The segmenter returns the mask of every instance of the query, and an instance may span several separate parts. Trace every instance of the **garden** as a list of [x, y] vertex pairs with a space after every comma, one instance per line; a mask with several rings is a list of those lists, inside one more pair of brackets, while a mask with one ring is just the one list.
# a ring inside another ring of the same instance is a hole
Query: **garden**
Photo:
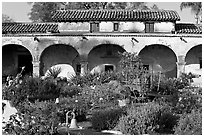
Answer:
[[[116, 71], [105, 72], [94, 74], [89, 73], [82, 76], [77, 75], [69, 79], [56, 77], [60, 72], [59, 68], [50, 70], [49, 76], [44, 79], [37, 77], [23, 77], [21, 82], [17, 79], [9, 86], [3, 86], [2, 92], [3, 100], [9, 100], [10, 104], [17, 109], [17, 113], [10, 116], [10, 120], [6, 122], [2, 128], [3, 135], [61, 135], [72, 134], [76, 135], [93, 134], [109, 134], [102, 131], [116, 131], [122, 134], [129, 135], [142, 135], [146, 134], [151, 135], [202, 135], [202, 88], [196, 87], [192, 87], [189, 81], [192, 79], [192, 75], [187, 74], [183, 74], [178, 78], [167, 78], [161, 74], [155, 75], [151, 75], [146, 69], [137, 55], [130, 53], [124, 52], [119, 63], [120, 69]], [[77, 122], [78, 129], [70, 129], [69, 126], [74, 118]], [[70, 111], [73, 115], [68, 115]]]

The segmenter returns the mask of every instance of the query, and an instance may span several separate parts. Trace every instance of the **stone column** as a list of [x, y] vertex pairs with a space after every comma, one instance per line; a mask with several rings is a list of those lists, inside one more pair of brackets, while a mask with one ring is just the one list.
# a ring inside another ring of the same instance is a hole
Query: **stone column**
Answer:
[[34, 61], [32, 62], [33, 66], [33, 77], [38, 77], [39, 76], [40, 66], [40, 61]]
[[179, 57], [178, 55], [178, 62], [176, 63], [177, 65], [177, 77], [178, 77], [183, 73], [185, 72], [185, 64], [186, 64], [185, 60], [185, 56], [184, 55], [180, 55]]
[[88, 71], [88, 62], [86, 61], [84, 61], [80, 63], [81, 65], [81, 74], [79, 75], [83, 75], [87, 73]]

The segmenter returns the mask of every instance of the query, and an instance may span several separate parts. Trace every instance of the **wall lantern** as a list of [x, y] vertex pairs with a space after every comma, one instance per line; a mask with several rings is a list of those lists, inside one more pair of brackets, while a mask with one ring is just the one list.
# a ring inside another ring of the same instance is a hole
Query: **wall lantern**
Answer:
[[82, 36], [82, 40], [88, 40], [88, 38], [84, 36]]
[[39, 37], [38, 39], [35, 35], [34, 40], [35, 41], [40, 42]]
[[186, 43], [188, 42], [182, 37], [180, 37], [180, 40], [185, 42]]
[[134, 41], [138, 43], [140, 42], [136, 39], [134, 38], [131, 38], [132, 43]]

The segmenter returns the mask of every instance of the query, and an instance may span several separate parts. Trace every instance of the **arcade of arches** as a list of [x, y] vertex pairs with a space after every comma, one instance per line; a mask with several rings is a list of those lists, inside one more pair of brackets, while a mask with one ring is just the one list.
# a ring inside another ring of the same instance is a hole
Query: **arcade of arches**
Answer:
[[[34, 52], [32, 53], [27, 49], [24, 46], [12, 44], [8, 44], [3, 46], [2, 51], [2, 76], [12, 75], [14, 76], [21, 71], [21, 67], [25, 66], [25, 70], [23, 74], [33, 75], [31, 74], [34, 73], [41, 76], [45, 75], [46, 71], [50, 68], [56, 65], [61, 64], [67, 64], [73, 67], [73, 70], [78, 74], [83, 74], [88, 71], [92, 72], [92, 73], [111, 70], [116, 70], [118, 67], [118, 63], [120, 59], [117, 52], [122, 52], [127, 51], [119, 45], [113, 44], [104, 44], [96, 45], [86, 54], [86, 58], [82, 60], [82, 55], [71, 45], [59, 44], [51, 45], [44, 49], [41, 54], [39, 60], [34, 62], [33, 56], [35, 58]], [[189, 71], [188, 65], [190, 65], [197, 69], [198, 69], [199, 73], [202, 67], [202, 45], [198, 45], [191, 48], [183, 58], [182, 61], [176, 55], [174, 51], [167, 46], [155, 44], [153, 44], [144, 47], [138, 54], [141, 57], [143, 64], [147, 66], [152, 73], [156, 73], [160, 72], [164, 74], [168, 77], [177, 77], [180, 72]], [[182, 71], [181, 68], [186, 68]]]

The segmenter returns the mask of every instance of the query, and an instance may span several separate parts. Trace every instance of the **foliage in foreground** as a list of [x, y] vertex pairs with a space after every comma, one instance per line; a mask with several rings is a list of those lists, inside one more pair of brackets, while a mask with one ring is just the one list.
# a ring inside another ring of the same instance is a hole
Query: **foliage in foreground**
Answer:
[[188, 113], [183, 114], [180, 118], [178, 122], [178, 126], [177, 124], [174, 128], [175, 133], [173, 134], [180, 135], [202, 135], [202, 113], [201, 109], [197, 110], [192, 110], [192, 112], [187, 114]]
[[16, 85], [12, 85], [8, 87], [4, 87], [3, 90], [3, 94], [2, 92], [3, 99], [11, 101], [13, 106], [18, 108], [18, 105], [22, 103], [27, 99], [31, 100], [29, 101], [34, 101], [38, 99], [41, 100], [49, 100], [54, 99], [59, 96], [60, 91], [60, 87], [57, 85], [55, 80], [53, 79], [49, 79], [43, 80], [39, 78], [26, 77], [21, 84]]
[[15, 115], [11, 116], [11, 118], [10, 120], [3, 129], [3, 134], [9, 134], [9, 135], [13, 134], [18, 135], [48, 135], [57, 134], [56, 129], [59, 123], [59, 118], [57, 115], [57, 108], [55, 103], [49, 101], [41, 102], [37, 101], [34, 103], [30, 103], [27, 101], [25, 101], [22, 105], [22, 107], [24, 107], [23, 111], [22, 111]]
[[131, 135], [153, 134], [157, 134], [163, 132], [167, 132], [166, 134], [172, 133], [173, 128], [178, 118], [178, 117], [173, 115], [171, 112], [169, 107], [165, 105], [161, 105], [157, 103], [155, 103], [151, 102], [153, 103], [144, 104], [140, 106], [134, 106], [134, 105], [127, 110], [127, 115], [122, 116], [119, 121], [119, 122], [115, 128], [115, 129], [120, 131], [124, 134]]
[[93, 111], [92, 117], [91, 120], [92, 125], [93, 129], [98, 130], [96, 131], [106, 130], [110, 130], [114, 128], [118, 122], [120, 117], [124, 114], [125, 114], [125, 112], [122, 108], [116, 107], [118, 108], [111, 108], [101, 109]]

